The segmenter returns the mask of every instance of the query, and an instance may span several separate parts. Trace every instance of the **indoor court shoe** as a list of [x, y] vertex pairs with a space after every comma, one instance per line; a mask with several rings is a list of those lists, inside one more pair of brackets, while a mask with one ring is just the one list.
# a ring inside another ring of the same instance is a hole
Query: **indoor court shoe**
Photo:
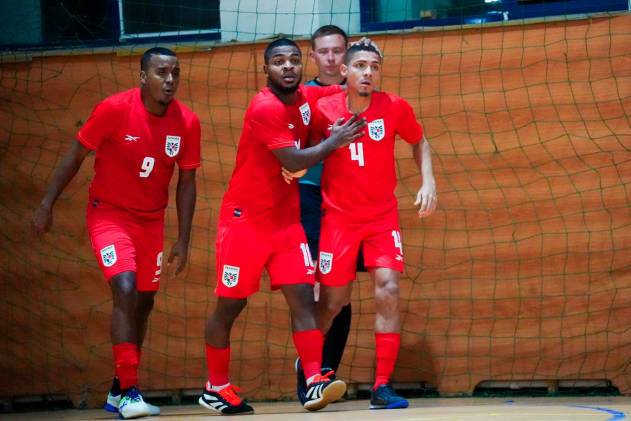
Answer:
[[135, 386], [133, 386], [123, 391], [123, 392], [119, 402], [118, 410], [120, 418], [127, 419], [143, 417], [151, 415], [151, 412], [149, 407], [144, 401], [143, 397]]
[[295, 361], [296, 383], [297, 381], [296, 390], [298, 399], [301, 404], [304, 405], [307, 399], [306, 398], [307, 387], [306, 386], [306, 380], [303, 369], [301, 363], [300, 356]]
[[210, 385], [207, 383], [198, 402], [202, 406], [210, 410], [224, 415], [251, 414], [254, 412], [253, 408], [237, 395], [238, 390], [235, 386], [230, 385], [220, 391], [211, 390]]
[[389, 384], [382, 384], [375, 390], [371, 391], [370, 409], [400, 409], [408, 407], [409, 403], [406, 399], [398, 395]]
[[317, 375], [312, 383], [307, 387], [306, 400], [302, 407], [310, 411], [316, 411], [323, 408], [329, 404], [338, 400], [346, 393], [346, 385], [343, 381], [335, 379], [331, 380], [334, 371], [330, 371], [325, 375]]
[[[104, 409], [109, 412], [115, 413], [119, 413], [119, 405], [121, 398], [120, 386], [118, 378], [115, 378], [113, 382], [112, 386], [108, 394]], [[160, 408], [147, 402], [144, 403], [149, 407], [151, 417], [154, 416], [160, 415]]]

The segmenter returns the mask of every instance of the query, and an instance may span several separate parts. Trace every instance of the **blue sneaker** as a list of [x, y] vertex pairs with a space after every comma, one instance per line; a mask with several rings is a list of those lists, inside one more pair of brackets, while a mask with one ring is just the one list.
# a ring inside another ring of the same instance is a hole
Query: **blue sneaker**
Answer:
[[118, 410], [119, 414], [119, 418], [123, 419], [138, 418], [152, 415], [151, 414], [151, 410], [136, 387], [133, 386], [123, 392], [119, 402]]
[[408, 400], [396, 394], [390, 384], [383, 384], [371, 392], [370, 409], [398, 409], [407, 408], [409, 404]]
[[[114, 413], [119, 413], [119, 408], [121, 397], [121, 391], [120, 386], [119, 379], [115, 377], [109, 392], [108, 393], [107, 399], [103, 409], [109, 412]], [[149, 409], [151, 416], [155, 416], [160, 415], [160, 408], [149, 403], [145, 401], [145, 403]]]

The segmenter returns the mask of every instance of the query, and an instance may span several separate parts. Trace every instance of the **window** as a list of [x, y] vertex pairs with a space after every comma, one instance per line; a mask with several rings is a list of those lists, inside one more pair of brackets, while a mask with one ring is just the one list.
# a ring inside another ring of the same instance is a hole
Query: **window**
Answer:
[[219, 37], [220, 20], [219, 11], [219, 0], [118, 0], [120, 19], [120, 39], [179, 36], [194, 36], [206, 34], [215, 34]]
[[361, 0], [361, 31], [373, 31], [410, 28], [420, 26], [433, 26], [475, 24], [498, 21], [560, 15], [590, 13], [607, 11], [628, 10], [628, 0], [447, 0]]

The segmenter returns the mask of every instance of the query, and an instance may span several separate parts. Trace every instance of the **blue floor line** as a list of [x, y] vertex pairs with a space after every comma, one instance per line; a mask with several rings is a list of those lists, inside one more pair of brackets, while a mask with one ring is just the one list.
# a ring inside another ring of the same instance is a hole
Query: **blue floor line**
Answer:
[[569, 406], [577, 408], [590, 409], [605, 412], [610, 414], [613, 415], [613, 416], [605, 421], [615, 421], [622, 420], [627, 418], [625, 414], [625, 413], [615, 410], [607, 408], [589, 406], [577, 405], [571, 405]]

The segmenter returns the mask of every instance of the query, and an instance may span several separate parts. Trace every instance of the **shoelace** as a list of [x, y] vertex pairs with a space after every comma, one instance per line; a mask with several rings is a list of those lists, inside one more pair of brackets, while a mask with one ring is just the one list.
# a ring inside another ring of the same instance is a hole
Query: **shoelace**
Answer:
[[241, 398], [236, 394], [241, 391], [240, 390], [237, 386], [231, 385], [219, 391], [220, 395], [229, 402], [234, 405], [238, 405], [241, 404]]
[[334, 376], [334, 371], [332, 370], [323, 375], [319, 374], [316, 374], [316, 376], [312, 382], [311, 384], [315, 384], [321, 382], [330, 382], [331, 380], [330, 378], [333, 374]]

